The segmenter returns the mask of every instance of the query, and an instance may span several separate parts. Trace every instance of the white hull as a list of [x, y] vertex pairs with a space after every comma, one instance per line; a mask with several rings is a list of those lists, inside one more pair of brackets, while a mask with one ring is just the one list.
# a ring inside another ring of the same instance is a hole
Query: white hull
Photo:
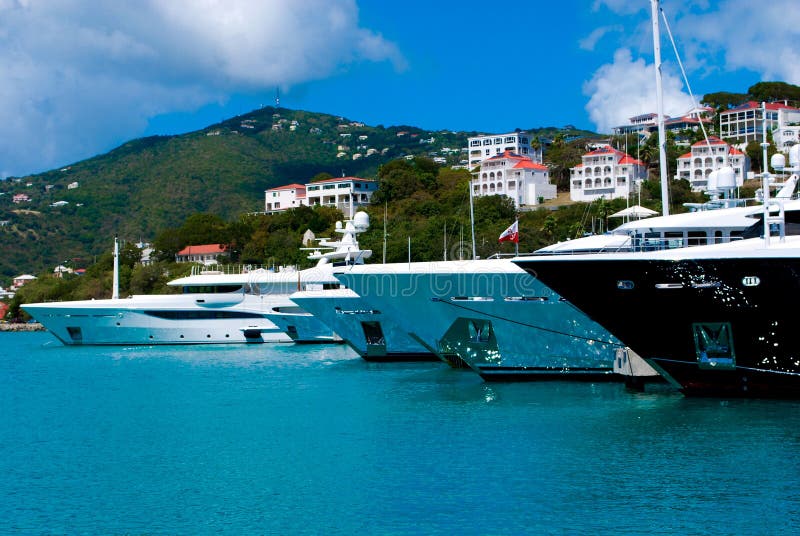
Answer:
[[419, 263], [410, 274], [403, 264], [392, 265], [391, 274], [371, 266], [357, 267], [336, 276], [360, 295], [370, 306], [396, 321], [407, 333], [441, 355], [455, 354], [486, 379], [507, 379], [553, 375], [594, 376], [612, 374], [615, 352], [619, 344], [608, 332], [533, 278], [506, 260], [442, 263]]
[[290, 298], [302, 308], [312, 314], [327, 325], [364, 359], [379, 361], [421, 359], [436, 359], [432, 353], [413, 338], [398, 324], [379, 310], [373, 309], [353, 291], [348, 289], [335, 289], [320, 291], [305, 291], [292, 294]]
[[292, 342], [291, 338], [265, 316], [272, 307], [292, 303], [284, 296], [255, 296], [239, 293], [221, 294], [140, 295], [125, 299], [90, 300], [22, 305], [24, 309], [66, 345], [133, 345]]
[[342, 339], [326, 324], [311, 314], [294, 305], [290, 307], [281, 307], [279, 312], [274, 312], [266, 315], [268, 319], [272, 322], [292, 339], [295, 343], [333, 343], [342, 342]]

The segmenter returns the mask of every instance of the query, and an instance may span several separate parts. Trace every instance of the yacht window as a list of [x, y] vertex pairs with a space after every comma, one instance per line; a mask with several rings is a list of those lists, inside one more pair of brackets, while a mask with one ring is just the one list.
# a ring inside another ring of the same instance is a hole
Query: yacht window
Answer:
[[206, 294], [221, 293], [230, 293], [242, 291], [242, 285], [209, 285], [207, 286], [183, 286], [183, 294], [191, 294], [202, 293]]
[[664, 232], [665, 246], [667, 249], [680, 248], [684, 247], [684, 237], [683, 232]]
[[688, 245], [691, 246], [703, 245], [707, 244], [707, 236], [705, 231], [688, 231]]
[[143, 314], [169, 320], [195, 320], [218, 319], [231, 319], [235, 318], [239, 319], [250, 318], [263, 318], [263, 314], [251, 313], [236, 311], [225, 311], [221, 310], [217, 311], [209, 310], [187, 311], [153, 310], [146, 310]]

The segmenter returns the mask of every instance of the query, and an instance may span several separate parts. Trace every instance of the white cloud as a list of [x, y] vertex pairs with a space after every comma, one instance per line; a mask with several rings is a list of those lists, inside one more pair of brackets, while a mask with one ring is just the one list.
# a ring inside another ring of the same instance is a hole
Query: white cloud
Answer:
[[139, 2], [90, 2], [86, 0], [0, 0], [0, 71], [5, 75], [0, 88], [0, 121], [12, 135], [4, 135], [0, 144], [0, 176], [43, 170], [90, 156], [117, 142], [139, 135], [153, 116], [161, 113], [194, 110], [208, 103], [224, 101], [230, 92], [286, 87], [325, 77], [359, 61], [391, 62], [397, 70], [405, 69], [405, 61], [396, 46], [371, 30], [359, 27], [356, 0], [269, 0], [146, 0]]
[[605, 26], [597, 28], [591, 32], [588, 36], [579, 41], [579, 47], [584, 50], [593, 51], [600, 40], [609, 33], [619, 32], [623, 32], [624, 28], [620, 25], [615, 25], [613, 26]]
[[[648, 64], [642, 59], [633, 60], [630, 49], [618, 49], [614, 56], [613, 63], [604, 65], [597, 70], [592, 79], [585, 84], [583, 90], [584, 94], [590, 97], [586, 107], [589, 116], [599, 132], [610, 133], [614, 126], [628, 124], [631, 117], [645, 113], [655, 113], [657, 109], [655, 71], [653, 64]], [[682, 90], [682, 85], [679, 78], [667, 72], [662, 72], [662, 87], [664, 98], [664, 113], [669, 116], [680, 116], [692, 108], [692, 101], [688, 94]]]
[[[726, 0], [718, 3], [713, 11], [687, 16], [678, 20], [674, 31], [686, 49], [687, 63], [692, 67], [707, 73], [745, 69], [755, 72], [765, 81], [778, 80], [793, 84], [800, 84], [800, 52], [797, 45], [800, 40], [800, 11], [795, 0], [771, 0], [767, 2], [752, 2], [748, 0]], [[742, 93], [748, 88], [739, 88]]]

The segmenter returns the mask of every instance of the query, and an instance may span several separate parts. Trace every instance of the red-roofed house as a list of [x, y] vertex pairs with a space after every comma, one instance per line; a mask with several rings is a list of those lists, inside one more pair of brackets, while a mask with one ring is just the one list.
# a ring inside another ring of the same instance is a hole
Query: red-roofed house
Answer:
[[220, 244], [206, 244], [204, 245], [191, 245], [184, 248], [176, 254], [176, 262], [197, 262], [207, 265], [216, 264], [219, 257], [224, 255], [228, 256], [227, 246]]
[[734, 170], [737, 186], [741, 186], [745, 177], [750, 170], [750, 160], [747, 155], [718, 138], [711, 136], [706, 143], [705, 139], [693, 144], [690, 151], [680, 156], [677, 160], [677, 171], [675, 178], [689, 181], [693, 191], [706, 191], [708, 187], [708, 177], [710, 173], [723, 167], [730, 167]]
[[[742, 105], [719, 113], [720, 131], [720, 137], [724, 139], [734, 139], [745, 144], [753, 140], [761, 140], [763, 128], [764, 114], [761, 103], [750, 101]], [[791, 125], [800, 123], [800, 109], [788, 105], [780, 102], [766, 103], [766, 128], [771, 132], [785, 128]], [[789, 150], [784, 147], [785, 143], [776, 139], [776, 145], [783, 150]]]
[[298, 207], [299, 206], [305, 204], [306, 192], [306, 186], [302, 184], [294, 183], [288, 185], [272, 188], [265, 191], [265, 213], [272, 213]]
[[606, 145], [583, 155], [582, 163], [570, 169], [570, 198], [574, 201], [583, 201], [590, 202], [600, 198], [610, 199], [619, 198], [624, 198], [636, 191], [636, 184], [647, 178], [647, 168], [644, 163], [623, 152]]
[[480, 171], [471, 182], [474, 196], [503, 195], [510, 197], [517, 208], [536, 205], [544, 200], [556, 198], [556, 186], [550, 183], [548, 168], [544, 165], [533, 161], [528, 157], [509, 151], [489, 158], [481, 162]]

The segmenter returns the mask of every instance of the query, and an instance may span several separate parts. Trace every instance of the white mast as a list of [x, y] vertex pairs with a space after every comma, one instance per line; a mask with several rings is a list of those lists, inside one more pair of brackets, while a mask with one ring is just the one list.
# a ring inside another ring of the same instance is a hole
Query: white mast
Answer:
[[662, 201], [662, 213], [665, 217], [669, 215], [669, 197], [667, 177], [666, 138], [665, 134], [663, 100], [662, 77], [662, 68], [660, 48], [660, 39], [659, 22], [658, 18], [660, 9], [658, 0], [651, 0], [651, 13], [653, 30], [654, 52], [654, 61], [656, 76], [657, 120], [658, 127], [659, 161]]
[[119, 246], [118, 239], [115, 235], [114, 244], [113, 267], [112, 297], [112, 299], [119, 299]]
[[770, 209], [769, 205], [770, 193], [770, 178], [768, 168], [768, 150], [769, 144], [767, 141], [767, 124], [766, 103], [762, 101], [762, 141], [761, 145], [763, 150], [762, 179], [762, 188], [764, 212], [764, 236], [765, 246], [769, 246], [770, 240]]

